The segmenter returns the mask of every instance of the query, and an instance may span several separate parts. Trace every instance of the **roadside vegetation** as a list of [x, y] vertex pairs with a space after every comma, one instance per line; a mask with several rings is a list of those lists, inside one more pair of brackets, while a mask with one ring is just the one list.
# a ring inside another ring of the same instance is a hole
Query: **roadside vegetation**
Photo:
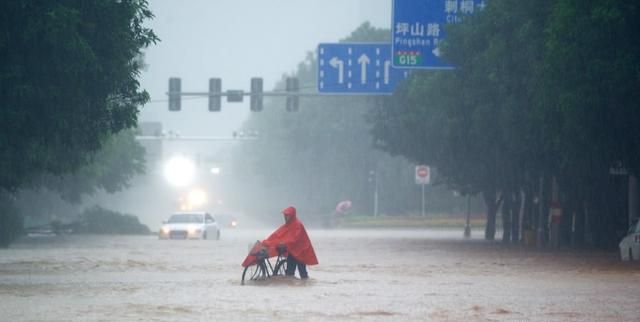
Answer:
[[[417, 72], [383, 105], [375, 108], [373, 115], [373, 133], [377, 146], [388, 152], [437, 167], [443, 183], [462, 192], [482, 196], [486, 205], [487, 220], [485, 239], [495, 239], [496, 213], [502, 212], [505, 242], [520, 242], [519, 227], [537, 231], [557, 229], [556, 244], [594, 247], [614, 247], [628, 228], [627, 189], [640, 169], [640, 77], [640, 44], [636, 31], [640, 26], [640, 9], [637, 4], [621, 0], [597, 1], [567, 0], [522, 1], [494, 0], [479, 14], [466, 18], [464, 23], [447, 26], [447, 39], [442, 49], [447, 60], [457, 67], [453, 72]], [[551, 222], [550, 216], [558, 213], [562, 213]]]
[[[399, 215], [390, 216], [388, 215], [383, 215], [375, 217], [368, 215], [357, 215], [347, 216], [338, 221], [337, 228], [376, 228], [380, 229], [401, 228], [417, 228], [440, 229], [448, 229], [455, 228], [463, 231], [466, 223], [466, 218], [462, 216], [452, 216], [448, 214], [432, 214], [424, 217], [418, 214], [413, 216]], [[487, 218], [483, 215], [475, 215], [470, 218], [470, 227], [477, 228], [485, 227]]]
[[83, 234], [141, 234], [145, 235], [151, 233], [150, 229], [145, 225], [140, 223], [136, 216], [129, 214], [125, 214], [103, 208], [99, 206], [95, 206], [85, 210], [77, 220], [66, 226], [70, 229], [72, 233]]
[[137, 78], [143, 65], [142, 50], [159, 40], [152, 31], [143, 26], [144, 21], [153, 17], [144, 0], [103, 1], [98, 0], [46, 1], [0, 1], [0, 130], [0, 141], [0, 218], [0, 247], [5, 247], [21, 234], [23, 218], [21, 208], [39, 204], [43, 210], [56, 198], [78, 203], [82, 196], [101, 190], [112, 192], [126, 187], [130, 179], [144, 170], [144, 157], [142, 148], [135, 142], [132, 130], [137, 126], [137, 118], [140, 107], [149, 100], [149, 95], [141, 89]]

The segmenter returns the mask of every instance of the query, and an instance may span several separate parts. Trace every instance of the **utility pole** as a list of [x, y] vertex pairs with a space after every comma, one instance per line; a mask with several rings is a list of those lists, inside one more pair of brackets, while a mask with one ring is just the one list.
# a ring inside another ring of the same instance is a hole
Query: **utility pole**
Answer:
[[424, 217], [425, 217], [425, 183], [421, 184], [421, 190], [422, 194], [421, 199], [421, 216]]
[[471, 195], [469, 192], [467, 195], [467, 209], [465, 226], [464, 233], [464, 237], [466, 238], [470, 238], [471, 234], [470, 223], [470, 205]]
[[369, 182], [373, 183], [374, 187], [373, 202], [373, 209], [374, 217], [378, 217], [378, 187], [377, 172], [373, 170], [370, 170], [369, 175]]

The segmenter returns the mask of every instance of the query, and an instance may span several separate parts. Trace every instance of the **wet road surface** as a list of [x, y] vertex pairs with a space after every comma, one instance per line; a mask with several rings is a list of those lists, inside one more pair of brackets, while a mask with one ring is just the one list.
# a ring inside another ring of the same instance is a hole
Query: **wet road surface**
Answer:
[[474, 230], [475, 239], [463, 240], [461, 232], [411, 230], [308, 230], [321, 264], [309, 267], [310, 280], [283, 277], [241, 285], [242, 262], [251, 243], [267, 236], [270, 230], [227, 230], [220, 241], [159, 240], [154, 236], [69, 236], [50, 239], [23, 240], [0, 252], [0, 321], [394, 321], [640, 321], [640, 265], [618, 262], [616, 252], [556, 252], [528, 250], [518, 247], [505, 247], [478, 239], [482, 233]]

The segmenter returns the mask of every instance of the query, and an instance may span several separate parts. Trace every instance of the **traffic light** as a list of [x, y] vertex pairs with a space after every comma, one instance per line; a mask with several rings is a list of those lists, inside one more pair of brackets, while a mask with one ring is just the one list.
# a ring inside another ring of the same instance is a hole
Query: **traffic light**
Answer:
[[250, 107], [251, 111], [257, 112], [263, 110], [263, 79], [255, 77], [251, 79], [251, 86]]
[[181, 89], [181, 78], [169, 78], [169, 90], [168, 94], [169, 98], [169, 111], [181, 111], [181, 95], [180, 97]]
[[221, 78], [209, 78], [209, 111], [217, 112], [221, 110], [221, 87], [222, 89], [221, 82]]
[[299, 107], [299, 96], [297, 95], [299, 91], [299, 83], [298, 78], [294, 77], [288, 77], [286, 80], [286, 89], [287, 93], [291, 93], [295, 95], [288, 95], [286, 99], [286, 107], [287, 111], [298, 111]]
[[243, 102], [244, 92], [243, 90], [227, 90], [226, 94], [227, 96], [227, 102]]

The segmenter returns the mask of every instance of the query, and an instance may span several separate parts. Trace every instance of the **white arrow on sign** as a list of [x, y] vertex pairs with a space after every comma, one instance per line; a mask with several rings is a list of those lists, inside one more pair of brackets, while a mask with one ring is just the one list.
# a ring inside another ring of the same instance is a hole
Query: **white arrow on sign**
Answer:
[[389, 84], [389, 76], [390, 72], [391, 62], [390, 60], [386, 60], [384, 63], [384, 82], [385, 84]]
[[330, 65], [335, 68], [338, 68], [338, 83], [341, 84], [343, 83], [344, 75], [344, 62], [336, 57], [333, 57], [330, 61]]
[[362, 54], [358, 59], [358, 62], [361, 66], [361, 84], [365, 84], [366, 82], [366, 65], [370, 63], [370, 59], [369, 58], [366, 54]]
[[432, 49], [432, 53], [437, 57], [440, 57], [440, 51], [438, 47], [437, 47], [433, 50]]

